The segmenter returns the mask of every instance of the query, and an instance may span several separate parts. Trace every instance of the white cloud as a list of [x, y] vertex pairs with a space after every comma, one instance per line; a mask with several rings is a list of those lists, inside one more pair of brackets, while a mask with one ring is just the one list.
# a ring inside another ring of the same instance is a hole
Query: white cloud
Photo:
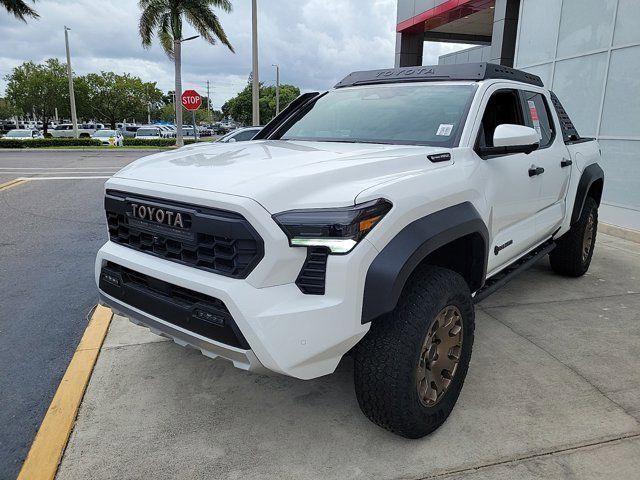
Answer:
[[[260, 79], [269, 84], [275, 82], [275, 72], [271, 64], [278, 63], [281, 69], [281, 82], [296, 84], [303, 90], [327, 89], [352, 70], [379, 68], [394, 65], [396, 0], [259, 0]], [[26, 60], [41, 61], [52, 56], [65, 59], [63, 25], [71, 27], [70, 37], [73, 69], [80, 74], [104, 70], [135, 74], [147, 81], [156, 81], [162, 90], [173, 89], [173, 65], [156, 43], [149, 51], [142, 48], [137, 29], [139, 10], [136, 0], [42, 0], [36, 4], [41, 19], [24, 24], [0, 10], [0, 37], [3, 41], [0, 57], [0, 77], [4, 77], [12, 68]], [[211, 81], [214, 106], [219, 107], [244, 86], [251, 70], [251, 9], [249, 0], [235, 0], [233, 13], [218, 12], [219, 17], [236, 51], [234, 55], [220, 44], [213, 46], [199, 39], [184, 45], [183, 82], [185, 88], [194, 88], [204, 94], [207, 80]], [[465, 47], [452, 44], [425, 44], [424, 63], [436, 63], [439, 55]], [[0, 79], [0, 93], [4, 90], [5, 82]]]

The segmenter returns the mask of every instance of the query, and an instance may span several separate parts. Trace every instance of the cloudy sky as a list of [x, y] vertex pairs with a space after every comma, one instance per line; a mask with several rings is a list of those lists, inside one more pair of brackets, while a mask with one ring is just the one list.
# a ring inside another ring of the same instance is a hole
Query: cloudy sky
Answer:
[[[275, 83], [275, 70], [271, 65], [276, 63], [281, 66], [281, 82], [295, 84], [303, 90], [326, 89], [352, 70], [391, 67], [394, 61], [396, 0], [259, 0], [260, 80], [268, 84]], [[73, 68], [78, 75], [103, 70], [134, 74], [147, 81], [155, 81], [163, 91], [173, 89], [173, 66], [157, 44], [148, 51], [142, 48], [137, 30], [139, 12], [137, 0], [39, 0], [36, 6], [41, 18], [24, 24], [0, 10], [0, 95], [4, 93], [4, 77], [15, 66], [27, 60], [40, 61], [50, 57], [65, 58], [63, 25], [69, 26]], [[184, 44], [183, 81], [185, 88], [193, 88], [205, 95], [207, 79], [211, 82], [214, 106], [218, 108], [244, 86], [251, 69], [251, 0], [232, 0], [235, 9], [229, 14], [219, 11], [219, 17], [237, 53], [233, 54], [222, 45], [210, 45], [200, 39]], [[439, 55], [465, 47], [460, 45], [426, 43], [424, 64], [436, 63]]]

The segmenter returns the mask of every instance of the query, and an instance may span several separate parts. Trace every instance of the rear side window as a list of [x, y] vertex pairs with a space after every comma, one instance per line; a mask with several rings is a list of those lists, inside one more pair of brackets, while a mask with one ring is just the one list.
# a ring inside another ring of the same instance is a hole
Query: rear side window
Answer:
[[555, 137], [555, 129], [548, 105], [543, 95], [536, 92], [522, 91], [525, 105], [525, 116], [528, 125], [536, 130], [540, 139], [540, 148], [548, 147], [553, 141]]

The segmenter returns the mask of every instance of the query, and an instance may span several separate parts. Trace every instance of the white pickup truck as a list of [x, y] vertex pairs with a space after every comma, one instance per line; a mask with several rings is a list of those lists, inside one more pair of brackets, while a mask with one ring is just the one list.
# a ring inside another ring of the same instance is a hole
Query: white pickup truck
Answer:
[[254, 142], [202, 145], [152, 155], [130, 164], [107, 181], [105, 202], [109, 239], [97, 255], [95, 274], [102, 302], [134, 322], [212, 357], [224, 357], [245, 370], [278, 372], [305, 380], [332, 373], [345, 353], [353, 354], [356, 396], [363, 412], [376, 424], [405, 437], [418, 439], [442, 425], [454, 407], [467, 373], [474, 339], [474, 305], [548, 253], [552, 269], [561, 275], [580, 276], [590, 268], [604, 179], [597, 141], [580, 137], [555, 95], [547, 90], [537, 76], [494, 64], [476, 64], [390, 69], [352, 73], [327, 92], [303, 94], [261, 131]]
[[[48, 130], [48, 136], [54, 138], [74, 138], [73, 124], [58, 124], [55, 128]], [[78, 138], [89, 138], [99, 130], [105, 128], [103, 124], [78, 124]]]

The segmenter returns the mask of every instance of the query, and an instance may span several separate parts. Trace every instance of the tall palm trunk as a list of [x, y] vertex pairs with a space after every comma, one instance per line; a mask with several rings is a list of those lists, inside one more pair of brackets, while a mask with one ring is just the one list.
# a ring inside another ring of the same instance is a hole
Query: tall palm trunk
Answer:
[[177, 131], [176, 140], [176, 147], [182, 147], [184, 143], [183, 140], [183, 131], [182, 127], [183, 123], [182, 116], [182, 103], [181, 99], [182, 91], [181, 68], [181, 41], [178, 39], [174, 39], [174, 56], [175, 78], [175, 114]]

